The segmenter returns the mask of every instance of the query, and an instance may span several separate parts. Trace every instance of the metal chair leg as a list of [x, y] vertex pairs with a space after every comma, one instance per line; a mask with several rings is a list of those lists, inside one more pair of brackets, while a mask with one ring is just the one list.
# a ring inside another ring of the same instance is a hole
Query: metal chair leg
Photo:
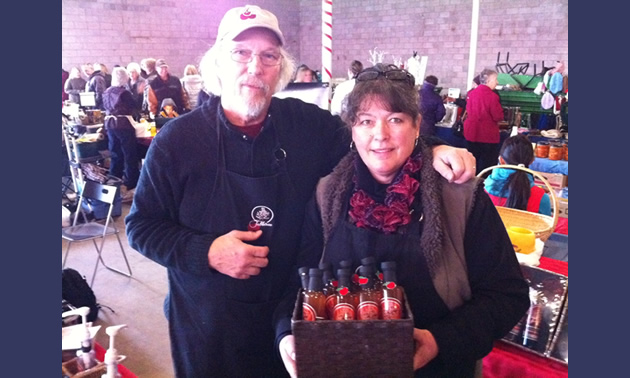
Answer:
[[104, 267], [111, 271], [118, 273], [127, 277], [132, 277], [132, 272], [128, 260], [118, 233], [115, 234], [118, 240], [119, 245], [128, 269], [128, 273], [118, 269], [111, 267], [107, 265], [102, 257], [102, 253], [104, 245], [105, 239], [106, 238], [102, 238], [101, 245], [99, 249], [96, 245], [96, 241], [94, 240], [95, 247], [97, 250], [98, 258], [96, 263], [91, 281], [90, 287], [92, 287], [95, 277], [99, 262], [103, 264]]
[[70, 247], [72, 243], [69, 239], [68, 241], [68, 243], [64, 257], [62, 265], [62, 270], [65, 266], [67, 258], [70, 248]]

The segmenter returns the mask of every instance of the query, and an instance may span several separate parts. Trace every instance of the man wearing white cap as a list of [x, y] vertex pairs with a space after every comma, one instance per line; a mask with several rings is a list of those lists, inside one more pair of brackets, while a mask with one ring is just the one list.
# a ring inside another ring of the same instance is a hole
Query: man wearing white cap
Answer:
[[[167, 123], [154, 139], [148, 151], [131, 210], [125, 222], [131, 247], [168, 268], [169, 292], [165, 304], [175, 370], [178, 377], [277, 377], [288, 375], [275, 345], [290, 332], [285, 307], [279, 306], [284, 297], [294, 300], [296, 292], [284, 293], [289, 281], [297, 277], [295, 266], [305, 206], [319, 178], [329, 173], [349, 149], [350, 137], [340, 119], [314, 105], [295, 99], [271, 98], [289, 83], [295, 67], [294, 61], [284, 48], [285, 39], [273, 14], [256, 6], [250, 5], [229, 10], [220, 22], [216, 42], [203, 58], [200, 66], [206, 87], [214, 96], [192, 111]], [[434, 149], [438, 169], [450, 180], [467, 181], [474, 173], [474, 160], [466, 150], [441, 146]]]

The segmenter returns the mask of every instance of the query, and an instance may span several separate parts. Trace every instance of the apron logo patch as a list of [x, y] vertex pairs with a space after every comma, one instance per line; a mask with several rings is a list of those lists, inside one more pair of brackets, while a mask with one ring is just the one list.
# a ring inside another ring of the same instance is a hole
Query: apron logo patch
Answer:
[[250, 224], [254, 224], [258, 226], [270, 226], [274, 225], [271, 222], [274, 216], [273, 211], [269, 207], [260, 205], [262, 206], [257, 206], [253, 208], [251, 213], [252, 221]]

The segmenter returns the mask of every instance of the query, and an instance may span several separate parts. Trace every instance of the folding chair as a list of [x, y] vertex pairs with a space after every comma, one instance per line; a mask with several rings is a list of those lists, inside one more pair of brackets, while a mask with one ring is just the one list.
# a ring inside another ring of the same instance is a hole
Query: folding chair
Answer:
[[[71, 246], [73, 242], [82, 242], [92, 240], [96, 249], [98, 256], [90, 284], [92, 286], [99, 263], [102, 263], [107, 269], [129, 277], [133, 276], [131, 270], [124, 248], [120, 239], [119, 232], [112, 217], [112, 213], [117, 187], [103, 184], [88, 180], [84, 180], [77, 208], [72, 225], [68, 227], [62, 228], [62, 238], [68, 241], [66, 252], [64, 256], [62, 267], [65, 267], [66, 260]], [[122, 271], [109, 266], [104, 261], [102, 257], [103, 247], [107, 236], [116, 235], [124, 259], [127, 266], [128, 273]], [[83, 209], [83, 204], [89, 199], [105, 202], [108, 206], [107, 217], [102, 220], [95, 220], [89, 221]], [[77, 224], [80, 212], [84, 223]], [[100, 247], [97, 243], [97, 239], [100, 239]]]

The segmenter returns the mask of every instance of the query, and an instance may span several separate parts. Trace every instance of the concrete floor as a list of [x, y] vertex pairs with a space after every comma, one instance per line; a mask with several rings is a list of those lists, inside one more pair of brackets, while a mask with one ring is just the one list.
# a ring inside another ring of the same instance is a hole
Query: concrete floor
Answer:
[[[115, 343], [118, 352], [128, 357], [121, 363], [139, 377], [161, 378], [174, 377], [168, 333], [168, 326], [163, 311], [163, 302], [168, 289], [166, 269], [160, 265], [146, 258], [129, 246], [125, 235], [124, 218], [130, 210], [130, 204], [122, 204], [122, 215], [116, 218], [115, 222], [120, 231], [121, 240], [127, 254], [133, 275], [130, 278], [108, 270], [101, 265], [97, 271], [93, 287], [98, 302], [106, 307], [101, 308], [94, 324], [102, 326], [96, 337], [96, 342], [106, 349], [109, 345], [109, 337], [105, 332], [105, 328], [112, 325], [126, 324], [128, 327], [119, 331]], [[76, 269], [90, 282], [97, 255], [92, 242], [72, 243], [65, 267]], [[111, 235], [105, 242], [103, 257], [108, 265], [121, 270], [126, 269], [116, 237]], [[62, 260], [68, 243], [62, 239]]]

